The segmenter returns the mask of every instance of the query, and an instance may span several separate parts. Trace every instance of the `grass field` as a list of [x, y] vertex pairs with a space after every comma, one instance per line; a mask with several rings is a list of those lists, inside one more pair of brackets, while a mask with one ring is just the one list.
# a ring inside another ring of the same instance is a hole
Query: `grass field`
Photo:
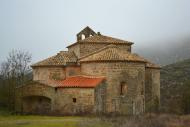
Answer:
[[0, 127], [76, 127], [79, 121], [81, 121], [81, 118], [77, 117], [54, 117], [38, 116], [0, 116]]
[[161, 114], [147, 114], [139, 116], [119, 116], [115, 117], [111, 116], [104, 116], [100, 117], [94, 116], [68, 116], [62, 117], [48, 116], [44, 116], [24, 115], [12, 115], [8, 113], [5, 111], [0, 111], [0, 127], [190, 127], [190, 115], [181, 116], [177, 115]]
[[[96, 117], [89, 117], [71, 116], [60, 117], [52, 116], [46, 116], [28, 115], [11, 115], [8, 111], [4, 109], [0, 109], [0, 127], [83, 127], [84, 124], [84, 122], [86, 127], [100, 127], [104, 126], [105, 127], [109, 127], [111, 126], [109, 123], [103, 122]], [[88, 123], [86, 122], [87, 120], [88, 122]], [[89, 123], [91, 124], [88, 124]]]
[[62, 117], [50, 116], [46, 116], [28, 115], [12, 115], [8, 112], [5, 110], [0, 110], [0, 127], [81, 127], [85, 126], [96, 127], [111, 127], [112, 125], [106, 122], [101, 121], [98, 117], [92, 117], [72, 116], [66, 116]]
[[[111, 124], [101, 121], [98, 118], [94, 117], [81, 117], [67, 116], [63, 117], [45, 116], [20, 116], [12, 115], [9, 115], [5, 116], [0, 116], [0, 127], [83, 127], [85, 123], [85, 126], [96, 127], [111, 127]], [[86, 122], [87, 120], [88, 122], [88, 123]]]
[[[93, 127], [111, 127], [111, 124], [101, 121], [98, 118], [94, 117], [88, 118], [90, 117], [77, 117], [71, 116], [61, 117], [43, 116], [17, 116], [14, 115], [10, 116], [0, 116], [0, 127], [82, 127], [83, 125]], [[87, 124], [87, 120], [88, 122], [90, 124]]]

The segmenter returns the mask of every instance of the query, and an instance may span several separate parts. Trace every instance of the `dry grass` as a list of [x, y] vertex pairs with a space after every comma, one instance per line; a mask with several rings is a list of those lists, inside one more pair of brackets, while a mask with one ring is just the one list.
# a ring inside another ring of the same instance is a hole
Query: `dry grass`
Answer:
[[159, 114], [145, 114], [147, 115], [137, 116], [120, 116], [114, 117], [116, 116], [106, 117], [107, 116], [100, 117], [95, 120], [85, 120], [80, 123], [80, 127], [96, 127], [92, 125], [99, 125], [98, 127], [103, 127], [107, 126], [112, 127], [190, 127], [190, 115], [182, 116], [175, 115]]

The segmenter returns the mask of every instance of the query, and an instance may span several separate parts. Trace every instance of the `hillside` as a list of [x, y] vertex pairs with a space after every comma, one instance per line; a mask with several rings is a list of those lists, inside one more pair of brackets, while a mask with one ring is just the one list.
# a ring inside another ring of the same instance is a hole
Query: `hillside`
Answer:
[[188, 84], [189, 86], [190, 84], [190, 59], [168, 65], [163, 67], [161, 71], [161, 106], [162, 110], [166, 112], [170, 112], [181, 113], [183, 109], [182, 110], [182, 106], [183, 102], [182, 101], [183, 95]]

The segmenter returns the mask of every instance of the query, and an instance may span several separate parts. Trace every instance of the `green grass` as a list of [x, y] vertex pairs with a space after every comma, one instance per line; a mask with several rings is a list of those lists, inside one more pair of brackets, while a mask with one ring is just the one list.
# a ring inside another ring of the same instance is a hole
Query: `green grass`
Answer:
[[[109, 123], [103, 122], [99, 120], [95, 117], [90, 118], [86, 117], [80, 117], [68, 116], [62, 117], [44, 116], [25, 116], [17, 115], [19, 116], [13, 115], [10, 115], [6, 116], [0, 116], [0, 127], [86, 127], [110, 127]], [[94, 122], [95, 121], [97, 122]]]
[[79, 122], [80, 122], [82, 118], [78, 117], [59, 117], [37, 116], [25, 116], [17, 115], [19, 116], [13, 115], [10, 115], [6, 116], [0, 116], [0, 127], [76, 127]]
[[0, 110], [0, 127], [110, 127], [109, 123], [103, 122], [96, 117], [91, 117], [73, 116], [67, 116], [61, 117], [51, 116], [47, 116], [29, 115], [11, 115], [8, 111], [4, 110]]
[[[61, 117], [51, 116], [47, 116], [27, 115], [11, 115], [8, 111], [6, 115], [5, 112], [6, 112], [4, 109], [3, 113], [4, 114], [0, 114], [0, 127], [120, 127], [124, 126], [129, 127], [189, 127], [190, 123], [190, 115], [179, 116], [179, 115], [159, 114], [146, 114], [139, 116], [108, 116], [110, 117], [104, 116], [99, 117], [95, 116], [67, 116]], [[0, 113], [1, 113], [3, 112], [1, 110]]]

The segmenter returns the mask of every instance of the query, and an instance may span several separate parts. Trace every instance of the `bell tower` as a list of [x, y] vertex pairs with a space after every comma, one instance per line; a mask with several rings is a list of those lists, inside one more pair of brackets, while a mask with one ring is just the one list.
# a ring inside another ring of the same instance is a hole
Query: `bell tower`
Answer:
[[92, 36], [96, 35], [96, 34], [91, 28], [87, 26], [88, 27], [86, 27], [81, 31], [77, 34], [77, 41], [79, 41], [89, 37]]

